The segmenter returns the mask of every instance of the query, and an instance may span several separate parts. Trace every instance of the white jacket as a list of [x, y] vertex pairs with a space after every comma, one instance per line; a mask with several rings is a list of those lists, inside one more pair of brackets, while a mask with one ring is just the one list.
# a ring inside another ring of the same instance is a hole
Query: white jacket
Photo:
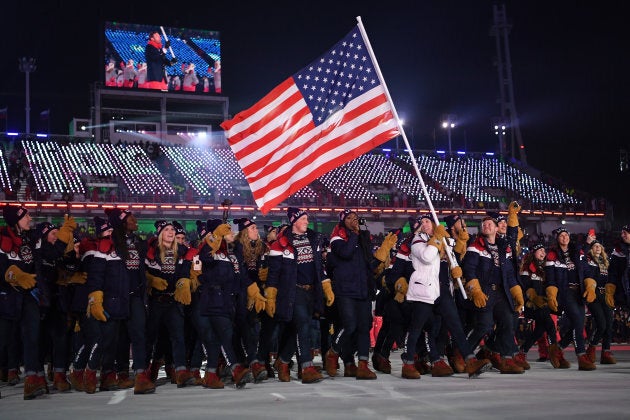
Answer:
[[410, 278], [408, 290], [406, 295], [407, 301], [418, 301], [426, 303], [433, 304], [440, 295], [439, 270], [440, 270], [440, 256], [437, 247], [426, 245], [429, 239], [428, 235], [421, 233], [417, 233], [412, 240], [411, 253], [411, 259], [414, 270]]

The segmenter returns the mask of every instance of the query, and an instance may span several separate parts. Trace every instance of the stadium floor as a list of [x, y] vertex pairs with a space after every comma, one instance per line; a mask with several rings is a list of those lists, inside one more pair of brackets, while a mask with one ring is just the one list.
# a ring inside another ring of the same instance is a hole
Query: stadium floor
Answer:
[[[400, 377], [401, 364], [399, 352], [392, 353], [392, 375], [379, 373], [375, 381], [359, 381], [341, 376], [326, 378], [318, 384], [302, 385], [294, 369], [291, 382], [284, 384], [273, 378], [260, 384], [249, 384], [241, 391], [229, 386], [222, 390], [211, 390], [200, 387], [176, 388], [161, 375], [156, 394], [135, 396], [132, 391], [98, 392], [92, 395], [75, 392], [45, 395], [32, 401], [23, 401], [21, 384], [14, 387], [1, 385], [0, 419], [74, 418], [91, 419], [114, 418], [154, 419], [159, 418], [266, 419], [412, 419], [425, 418], [482, 419], [581, 418], [614, 419], [630, 417], [630, 399], [628, 393], [630, 382], [630, 345], [612, 347], [618, 362], [614, 365], [597, 365], [597, 371], [578, 372], [575, 354], [570, 349], [564, 353], [573, 366], [566, 370], [553, 369], [549, 362], [530, 362], [532, 369], [521, 375], [502, 375], [494, 369], [475, 379], [469, 379], [464, 373], [444, 378], [424, 376], [419, 380], [405, 380]], [[535, 348], [529, 353], [532, 360], [537, 354]], [[322, 363], [318, 356], [315, 363]]]

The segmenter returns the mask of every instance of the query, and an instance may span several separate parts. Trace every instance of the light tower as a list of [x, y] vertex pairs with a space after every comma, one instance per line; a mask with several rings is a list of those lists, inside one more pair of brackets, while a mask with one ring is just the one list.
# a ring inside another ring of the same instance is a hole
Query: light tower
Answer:
[[26, 83], [25, 84], [25, 97], [26, 129], [26, 134], [30, 134], [30, 73], [34, 72], [37, 68], [36, 63], [36, 59], [32, 58], [22, 57], [18, 59], [19, 65], [19, 70], [25, 74]]
[[507, 21], [505, 5], [500, 5], [495, 4], [493, 7], [493, 13], [494, 23], [491, 29], [490, 34], [495, 37], [497, 54], [496, 63], [498, 73], [501, 113], [500, 117], [503, 121], [507, 122], [510, 129], [511, 145], [511, 156], [515, 158], [516, 154], [515, 148], [518, 147], [519, 156], [522, 163], [527, 164], [527, 159], [520, 129], [519, 121], [515, 103], [514, 94], [509, 43], [508, 37], [511, 26]]
[[452, 151], [451, 132], [454, 127], [455, 129], [457, 116], [453, 114], [447, 114], [443, 116], [442, 121], [442, 127], [447, 130], [448, 138], [448, 143], [449, 155], [453, 154], [452, 153]]

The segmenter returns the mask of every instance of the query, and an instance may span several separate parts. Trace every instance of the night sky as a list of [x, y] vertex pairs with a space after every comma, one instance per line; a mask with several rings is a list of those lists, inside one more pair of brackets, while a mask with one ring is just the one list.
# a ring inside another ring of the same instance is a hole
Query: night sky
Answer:
[[[65, 1], [8, 2], [2, 6], [0, 78], [0, 108], [9, 107], [8, 130], [24, 131], [25, 75], [18, 70], [18, 56], [37, 57], [38, 68], [31, 76], [31, 131], [40, 127], [39, 112], [51, 108], [51, 132], [65, 134], [72, 117], [89, 118], [90, 85], [101, 79], [104, 66], [100, 41], [103, 20], [221, 31], [222, 44], [223, 93], [230, 98], [230, 112], [234, 114], [249, 107], [288, 76], [296, 72], [323, 53], [356, 25], [356, 15], [361, 17], [397, 110], [405, 122], [407, 135], [416, 149], [448, 148], [447, 134], [439, 125], [443, 113], [457, 114], [459, 123], [452, 133], [453, 150], [493, 151], [499, 142], [490, 127], [492, 118], [500, 114], [494, 38], [489, 35], [492, 24], [492, 1], [290, 1], [245, 2], [233, 0], [229, 1], [170, 3], [165, 8], [156, 2], [104, 2], [100, 5]], [[580, 189], [615, 202], [615, 216], [629, 215], [630, 201], [622, 193], [630, 190], [630, 174], [618, 174], [619, 148], [630, 149], [626, 125], [629, 97], [626, 7], [619, 1], [602, 3], [559, 1], [506, 1], [507, 15], [512, 26], [510, 45], [515, 97], [529, 164]]]

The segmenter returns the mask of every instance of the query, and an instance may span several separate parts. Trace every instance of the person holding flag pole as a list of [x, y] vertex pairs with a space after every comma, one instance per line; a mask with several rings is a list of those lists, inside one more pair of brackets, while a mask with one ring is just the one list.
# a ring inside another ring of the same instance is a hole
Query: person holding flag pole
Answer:
[[[427, 190], [412, 150], [409, 143], [401, 121], [399, 118], [379, 67], [374, 56], [372, 49], [360, 19], [358, 16], [359, 28], [365, 40], [366, 45], [375, 65], [375, 69], [382, 84], [386, 95], [404, 142], [428, 205], [430, 209], [430, 213], [435, 226], [440, 226], [435, 210]], [[462, 274], [462, 270], [457, 261], [453, 252], [453, 243], [448, 241], [448, 233], [439, 239], [443, 244], [443, 249], [449, 263], [451, 277], [457, 281], [458, 287], [464, 299], [468, 299], [461, 280]], [[472, 353], [472, 351], [465, 351], [466, 355], [466, 363], [465, 368], [470, 377], [475, 377], [489, 368], [489, 364], [487, 359], [477, 360]], [[460, 345], [464, 345], [469, 344], [461, 336]], [[415, 343], [407, 343], [408, 345], [415, 346]]]
[[[147, 65], [146, 87], [150, 89], [157, 89], [167, 91], [167, 83], [166, 66], [172, 66], [178, 61], [174, 55], [171, 46], [162, 27], [162, 32], [165, 36], [165, 45], [162, 44], [162, 37], [158, 31], [154, 31], [150, 32], [148, 42], [145, 48], [145, 61]], [[172, 59], [167, 59], [165, 52], [165, 48], [169, 48], [172, 55]]]
[[172, 58], [176, 58], [169, 40], [167, 35], [165, 31], [163, 26], [160, 26], [161, 31], [165, 41], [165, 47], [170, 51]]
[[[390, 105], [396, 122], [410, 157], [412, 165], [420, 183], [422, 190], [431, 213], [432, 219], [436, 226], [440, 224], [435, 210], [422, 177], [416, 160], [403, 127], [402, 122], [399, 118], [379, 67], [361, 21], [361, 17], [357, 17], [359, 24], [359, 28], [364, 39], [369, 52], [374, 62], [377, 75], [383, 86], [385, 94]], [[443, 240], [445, 246], [450, 249], [446, 252], [451, 268], [451, 272], [456, 280], [463, 297], [467, 299], [466, 293], [461, 280], [462, 272], [456, 260], [453, 256], [452, 247], [445, 237]]]

